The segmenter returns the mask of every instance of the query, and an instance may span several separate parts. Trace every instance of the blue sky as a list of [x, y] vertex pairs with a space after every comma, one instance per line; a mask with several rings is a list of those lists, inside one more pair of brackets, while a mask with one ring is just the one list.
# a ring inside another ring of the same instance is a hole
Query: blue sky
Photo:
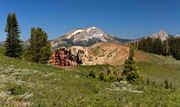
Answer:
[[0, 42], [6, 38], [6, 34], [4, 32], [4, 26], [5, 28], [7, 14], [11, 12], [15, 12], [17, 16], [19, 23], [21, 31], [21, 36], [22, 40], [30, 38], [30, 29], [33, 27], [42, 27], [48, 34], [50, 40], [64, 34], [74, 29], [86, 27], [94, 26], [98, 27], [107, 33], [122, 38], [128, 38], [132, 39], [136, 38], [156, 32], [157, 32], [163, 29], [172, 34], [180, 34], [180, 0], [0, 0]]

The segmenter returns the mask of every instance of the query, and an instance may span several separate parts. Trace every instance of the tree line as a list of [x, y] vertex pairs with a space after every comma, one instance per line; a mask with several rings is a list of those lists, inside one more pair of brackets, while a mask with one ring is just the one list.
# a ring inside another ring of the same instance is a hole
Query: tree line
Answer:
[[163, 41], [159, 38], [152, 38], [148, 37], [146, 38], [142, 38], [142, 39], [135, 42], [133, 44], [136, 48], [147, 52], [161, 55], [168, 56], [173, 56], [175, 59], [180, 60], [180, 37], [176, 37], [171, 36], [170, 35], [168, 39]]
[[7, 32], [7, 37], [5, 43], [5, 49], [6, 49], [4, 54], [9, 57], [20, 58], [22, 58], [22, 56], [25, 56], [25, 58], [33, 62], [42, 63], [47, 63], [51, 56], [51, 46], [49, 41], [48, 40], [48, 35], [43, 29], [38, 27], [36, 28], [32, 28], [31, 30], [31, 34], [29, 42], [30, 42], [30, 46], [29, 46], [26, 48], [23, 47], [23, 43], [21, 39], [20, 38], [20, 30], [19, 25], [17, 20], [16, 15], [15, 13], [10, 13], [9, 15], [8, 13], [7, 20], [5, 30], [6, 34]]

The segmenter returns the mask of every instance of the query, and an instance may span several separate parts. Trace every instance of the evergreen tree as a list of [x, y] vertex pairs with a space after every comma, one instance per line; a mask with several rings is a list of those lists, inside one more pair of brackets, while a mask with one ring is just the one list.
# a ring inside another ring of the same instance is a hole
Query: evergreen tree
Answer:
[[177, 60], [180, 60], [180, 48], [178, 49], [177, 50], [175, 57]]
[[171, 55], [178, 60], [180, 60], [180, 37], [172, 37], [167, 40], [169, 41], [170, 53]]
[[125, 62], [124, 64], [124, 68], [122, 74], [127, 80], [128, 82], [133, 83], [131, 82], [136, 82], [136, 81], [139, 77], [137, 69], [135, 65], [134, 56], [135, 58], [135, 53], [133, 48], [131, 46], [130, 49], [130, 53], [128, 58]]
[[16, 58], [21, 56], [22, 54], [22, 46], [21, 42], [22, 42], [20, 39], [20, 32], [18, 23], [15, 13], [10, 13], [9, 15], [8, 13], [7, 21], [6, 25], [5, 32], [7, 32], [7, 36], [5, 46], [6, 48], [5, 55], [10, 57], [14, 57]]
[[173, 56], [175, 56], [176, 48], [175, 50], [176, 46], [174, 37], [170, 37], [168, 40], [170, 48], [170, 54]]
[[132, 43], [134, 47], [135, 46], [138, 49], [143, 50], [147, 52], [157, 54], [166, 56], [171, 55], [178, 60], [180, 60], [180, 37], [169, 37], [168, 40], [166, 40], [162, 42], [160, 38], [151, 38], [147, 37], [149, 38], [144, 38], [140, 40], [135, 42], [136, 43]]
[[169, 84], [168, 80], [166, 80], [164, 81], [165, 87], [165, 89], [168, 89], [169, 88]]
[[41, 64], [47, 63], [48, 59], [49, 60], [51, 56], [51, 46], [49, 40], [48, 42], [48, 37], [46, 32], [45, 32], [40, 28], [32, 28], [31, 31], [30, 47], [28, 49], [28, 54], [29, 60], [33, 61], [31, 62], [43, 63]]
[[163, 45], [162, 54], [166, 56], [169, 55], [169, 47], [168, 40], [165, 40], [163, 43]]
[[158, 54], [162, 54], [162, 42], [160, 38], [156, 38], [158, 39], [154, 39], [153, 45], [153, 49], [154, 47], [153, 53]]
[[178, 60], [180, 60], [180, 37], [177, 37], [176, 39], [175, 37], [176, 49], [174, 57]]

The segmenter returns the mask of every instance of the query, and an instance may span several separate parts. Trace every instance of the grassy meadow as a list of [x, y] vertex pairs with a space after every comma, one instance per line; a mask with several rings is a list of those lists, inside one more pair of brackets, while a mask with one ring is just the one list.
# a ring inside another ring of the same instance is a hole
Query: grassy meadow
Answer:
[[[180, 106], [180, 78], [180, 61], [176, 61], [172, 58], [149, 54], [152, 57], [146, 61], [137, 61], [138, 68], [140, 73], [144, 79], [140, 82], [136, 84], [125, 84], [124, 88], [117, 86], [112, 82], [107, 82], [101, 81], [97, 78], [93, 78], [87, 77], [90, 71], [95, 71], [97, 76], [101, 72], [103, 72], [108, 69], [115, 70], [122, 73], [122, 67], [116, 66], [116, 67], [107, 65], [85, 66], [80, 66], [65, 68], [59, 68], [48, 65], [37, 64], [26, 61], [25, 60], [10, 58], [3, 55], [3, 50], [1, 47], [0, 52], [0, 106], [5, 107], [22, 107], [26, 106], [35, 107], [176, 107]], [[174, 89], [165, 89], [161, 84], [166, 79], [173, 84]], [[146, 82], [146, 78], [150, 80], [149, 84], [148, 86]]]

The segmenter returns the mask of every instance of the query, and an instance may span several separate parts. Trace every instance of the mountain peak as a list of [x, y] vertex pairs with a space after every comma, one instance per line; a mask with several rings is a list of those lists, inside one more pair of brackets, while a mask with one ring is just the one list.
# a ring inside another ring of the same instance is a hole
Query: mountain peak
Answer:
[[162, 35], [167, 34], [168, 34], [165, 30], [161, 29], [159, 33], [160, 34], [164, 34]]
[[94, 27], [89, 27], [89, 29], [96, 29], [98, 27], [92, 26]]
[[161, 29], [160, 32], [152, 34], [152, 35], [149, 36], [152, 38], [160, 38], [161, 40], [162, 41], [167, 40], [167, 39], [169, 36], [167, 32], [165, 30]]
[[[73, 45], [87, 46], [92, 45], [98, 42], [107, 42], [112, 39], [112, 37], [105, 33], [100, 29], [96, 27], [92, 26], [94, 27], [84, 28], [78, 29], [68, 33], [64, 35], [64, 36], [57, 39], [55, 39], [57, 40], [51, 43], [57, 45], [58, 45], [62, 43], [65, 43]], [[59, 43], [56, 42], [59, 41]]]
[[51, 44], [53, 48], [55, 48], [63, 46], [90, 46], [95, 44], [99, 42], [112, 42], [119, 43], [125, 40], [121, 39], [120, 39], [116, 37], [113, 37], [107, 34], [103, 31], [100, 29], [96, 27], [93, 26], [88, 28], [83, 28], [71, 31], [72, 32], [67, 33], [63, 36], [57, 38], [51, 41]]

